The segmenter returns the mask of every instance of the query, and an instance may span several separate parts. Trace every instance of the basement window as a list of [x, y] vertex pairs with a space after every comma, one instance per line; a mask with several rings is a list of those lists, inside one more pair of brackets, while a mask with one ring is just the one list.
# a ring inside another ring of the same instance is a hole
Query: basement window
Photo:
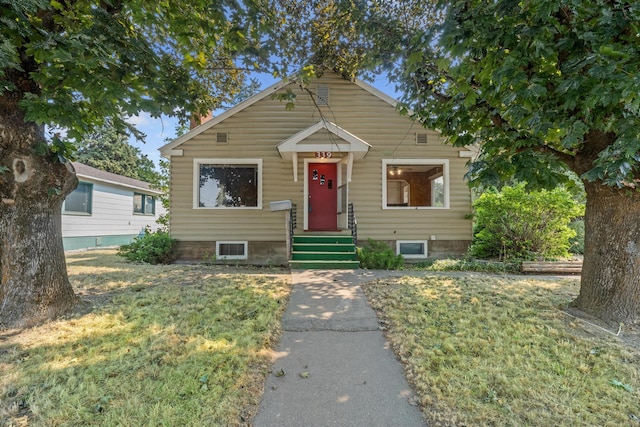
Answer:
[[216, 244], [216, 258], [223, 260], [246, 260], [248, 257], [248, 241], [217, 241]]
[[425, 240], [417, 241], [419, 240], [407, 240], [405, 241], [396, 241], [396, 253], [401, 255], [405, 258], [427, 258], [427, 241]]

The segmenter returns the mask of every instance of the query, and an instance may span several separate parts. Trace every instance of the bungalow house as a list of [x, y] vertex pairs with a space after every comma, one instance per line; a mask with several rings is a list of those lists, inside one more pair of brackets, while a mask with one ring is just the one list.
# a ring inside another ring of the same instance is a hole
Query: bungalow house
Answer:
[[[332, 72], [327, 72], [304, 87], [294, 81], [284, 81], [271, 86], [220, 115], [203, 123], [160, 149], [162, 155], [171, 160], [171, 235], [178, 240], [179, 259], [200, 260], [211, 255], [253, 264], [286, 264], [291, 248], [282, 213], [271, 209], [291, 206], [294, 260], [305, 235], [331, 239], [339, 235], [365, 243], [368, 238], [387, 242], [395, 251], [410, 259], [456, 256], [466, 253], [472, 235], [470, 190], [463, 180], [470, 151], [443, 144], [438, 133], [424, 128], [398, 113], [394, 99], [363, 82], [347, 80]], [[276, 95], [288, 92], [296, 95], [291, 109]]]
[[150, 188], [149, 183], [100, 170], [77, 162], [73, 162], [79, 182], [78, 187], [66, 197], [62, 207], [62, 232], [64, 249], [68, 250], [128, 244], [147, 227], [154, 229], [158, 227], [156, 220], [165, 212], [158, 198], [163, 192]]

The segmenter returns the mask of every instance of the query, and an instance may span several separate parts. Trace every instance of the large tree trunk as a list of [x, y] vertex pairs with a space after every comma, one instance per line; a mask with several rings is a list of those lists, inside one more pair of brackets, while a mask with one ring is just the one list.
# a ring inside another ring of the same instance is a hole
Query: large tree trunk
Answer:
[[597, 182], [591, 183], [585, 182], [587, 197], [585, 217], [585, 249], [580, 294], [573, 304], [577, 308], [608, 322], [622, 322], [626, 324], [637, 324], [640, 320], [640, 193], [633, 190], [608, 187]]
[[42, 127], [31, 123], [25, 123], [21, 114], [9, 114], [5, 109], [0, 116], [0, 268], [2, 275], [0, 286], [0, 329], [11, 327], [25, 327], [59, 316], [73, 307], [77, 300], [68, 279], [61, 230], [61, 206], [66, 195], [76, 187], [78, 181], [70, 164], [63, 164], [51, 157], [43, 157], [35, 154], [35, 148], [44, 142], [44, 132]]

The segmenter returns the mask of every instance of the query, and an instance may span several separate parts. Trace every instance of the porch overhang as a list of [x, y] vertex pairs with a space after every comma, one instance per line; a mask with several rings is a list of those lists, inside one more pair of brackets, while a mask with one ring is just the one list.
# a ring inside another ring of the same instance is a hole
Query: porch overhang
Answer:
[[[367, 142], [338, 126], [334, 123], [323, 119], [314, 125], [295, 134], [278, 144], [277, 149], [282, 159], [289, 160], [293, 160], [298, 152], [330, 152], [351, 153], [354, 160], [359, 160], [365, 157], [371, 147]], [[307, 144], [301, 143], [305, 140], [322, 129], [325, 129], [340, 139], [337, 140], [333, 138], [329, 139], [325, 142]]]
[[[365, 141], [340, 127], [334, 123], [324, 119], [314, 125], [293, 135], [276, 146], [281, 157], [286, 160], [291, 160], [293, 164], [293, 174], [294, 182], [298, 182], [298, 153], [309, 152], [335, 152], [347, 154], [344, 159], [347, 166], [347, 181], [350, 182], [353, 164], [353, 160], [359, 160], [364, 158], [372, 146]], [[338, 138], [328, 138], [326, 142], [304, 143], [302, 142], [317, 132], [325, 129]]]

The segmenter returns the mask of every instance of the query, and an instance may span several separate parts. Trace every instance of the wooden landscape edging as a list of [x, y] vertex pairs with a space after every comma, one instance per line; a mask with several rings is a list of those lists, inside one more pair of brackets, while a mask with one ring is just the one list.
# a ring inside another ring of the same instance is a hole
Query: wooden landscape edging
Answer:
[[521, 266], [521, 272], [526, 273], [533, 273], [537, 274], [541, 273], [548, 274], [546, 273], [561, 274], [581, 274], [582, 268], [582, 261], [568, 261], [560, 262], [554, 261], [542, 262], [535, 261], [531, 262], [523, 262]]

